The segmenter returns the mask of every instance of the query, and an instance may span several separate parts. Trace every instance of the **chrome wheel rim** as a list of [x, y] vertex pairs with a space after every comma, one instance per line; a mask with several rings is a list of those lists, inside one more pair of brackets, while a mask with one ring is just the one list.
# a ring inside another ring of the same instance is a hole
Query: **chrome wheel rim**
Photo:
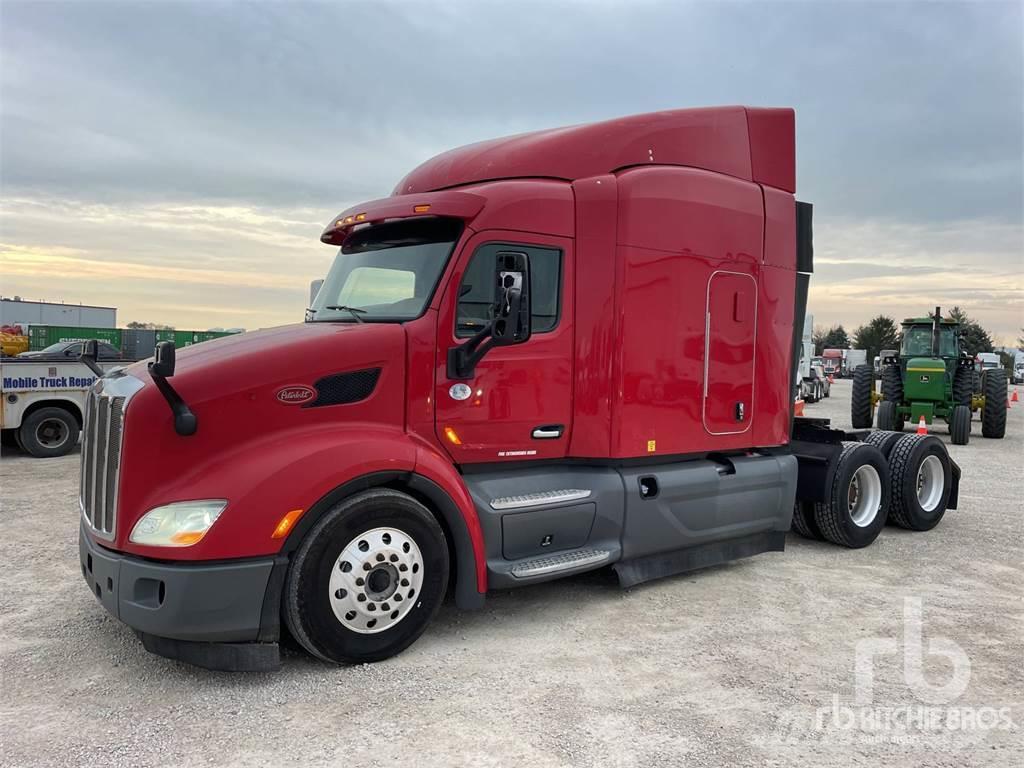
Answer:
[[70, 434], [70, 431], [65, 423], [59, 419], [45, 419], [37, 425], [35, 432], [36, 441], [41, 445], [50, 449], [58, 448], [64, 445], [67, 441]]
[[928, 455], [920, 466], [916, 477], [917, 496], [919, 504], [924, 511], [929, 512], [934, 511], [939, 505], [944, 488], [944, 474], [942, 464], [938, 457], [934, 455]]
[[874, 521], [877, 516], [881, 504], [882, 492], [881, 480], [876, 469], [868, 463], [859, 467], [852, 478], [848, 492], [848, 512], [853, 523], [859, 527], [867, 527]]
[[333, 612], [340, 623], [348, 629], [361, 634], [373, 634], [388, 630], [403, 620], [417, 602], [423, 582], [423, 559], [419, 548], [411, 536], [394, 527], [383, 527], [367, 531], [352, 539], [344, 548], [334, 564], [329, 582], [329, 599]]

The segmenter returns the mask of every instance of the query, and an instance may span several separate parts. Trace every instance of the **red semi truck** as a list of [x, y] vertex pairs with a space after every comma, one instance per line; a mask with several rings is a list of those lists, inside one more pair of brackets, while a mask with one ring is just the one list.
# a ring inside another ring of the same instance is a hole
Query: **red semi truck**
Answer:
[[83, 576], [96, 597], [155, 653], [214, 668], [261, 669], [279, 664], [278, 642], [286, 631], [314, 656], [333, 662], [371, 662], [397, 654], [421, 635], [450, 589], [459, 608], [480, 607], [489, 592], [612, 566], [623, 586], [783, 548], [787, 530], [857, 548], [872, 542], [887, 520], [918, 530], [931, 529], [956, 501], [959, 471], [935, 437], [835, 430], [822, 420], [793, 418], [792, 391], [812, 262], [810, 205], [796, 202], [793, 110], [728, 107], [661, 112], [473, 144], [433, 158], [402, 179], [390, 197], [351, 207], [329, 223], [320, 240], [340, 250], [303, 323], [214, 341], [176, 353], [172, 343], [157, 344], [155, 360], [102, 376], [88, 401], [82, 456], [80, 556]]

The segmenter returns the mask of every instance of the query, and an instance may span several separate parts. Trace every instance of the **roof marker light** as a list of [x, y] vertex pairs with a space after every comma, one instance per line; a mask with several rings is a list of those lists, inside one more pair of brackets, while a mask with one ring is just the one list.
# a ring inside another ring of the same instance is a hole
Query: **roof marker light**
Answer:
[[360, 213], [355, 216], [355, 220], [358, 221], [364, 221], [366, 218], [366, 213], [364, 212], [365, 213]]
[[418, 204], [420, 205], [415, 205], [413, 209], [414, 213], [424, 213], [429, 211], [432, 205], [429, 204]]

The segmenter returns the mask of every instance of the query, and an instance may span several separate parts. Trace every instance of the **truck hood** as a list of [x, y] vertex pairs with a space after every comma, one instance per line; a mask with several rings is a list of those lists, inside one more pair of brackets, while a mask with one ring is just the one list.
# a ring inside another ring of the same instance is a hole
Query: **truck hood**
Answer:
[[[216, 498], [245, 509], [231, 516], [244, 526], [253, 522], [249, 515], [281, 513], [275, 504], [263, 508], [264, 499], [247, 498], [260, 485], [256, 480], [271, 470], [263, 462], [275, 446], [294, 445], [296, 456], [319, 435], [364, 434], [368, 425], [400, 431], [404, 428], [404, 390], [407, 336], [401, 324], [310, 323], [292, 325], [213, 340], [178, 351], [175, 374], [169, 381], [194, 413], [199, 424], [194, 435], [182, 436], [175, 432], [171, 411], [148, 372], [145, 360], [126, 370], [143, 383], [125, 407], [116, 547], [158, 558], [161, 554], [125, 541], [133, 525], [142, 514], [157, 505], [189, 499]], [[203, 558], [203, 543], [180, 553], [183, 559]]]
[[[381, 351], [397, 342], [404, 345], [404, 334], [400, 325], [375, 323], [323, 323], [292, 324], [229, 336], [176, 349], [176, 371], [172, 382], [178, 389], [201, 377], [206, 388], [222, 379], [230, 378], [254, 384], [261, 379], [274, 380], [286, 374], [298, 379], [307, 379], [351, 368], [351, 363], [363, 357], [381, 359]], [[129, 366], [128, 373], [148, 382], [148, 360]]]

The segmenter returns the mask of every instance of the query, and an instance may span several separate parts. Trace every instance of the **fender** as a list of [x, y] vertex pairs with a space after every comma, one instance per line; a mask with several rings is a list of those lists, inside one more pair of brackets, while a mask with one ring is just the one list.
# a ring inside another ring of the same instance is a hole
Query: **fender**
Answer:
[[483, 533], [474, 504], [458, 472], [448, 459], [417, 441], [414, 463], [407, 469], [386, 469], [353, 477], [336, 486], [310, 506], [287, 537], [280, 551], [280, 555], [288, 555], [297, 549], [305, 535], [332, 506], [342, 499], [369, 488], [385, 485], [403, 485], [426, 499], [441, 516], [451, 538], [457, 567], [455, 590], [456, 603], [460, 609], [473, 609], [482, 607], [487, 589], [486, 560]]
[[[62, 408], [70, 412], [80, 424], [84, 421], [83, 404], [71, 397], [58, 393], [54, 390], [43, 390], [41, 391], [15, 392], [18, 396], [16, 403], [12, 404], [6, 401], [6, 396], [0, 406], [0, 426], [5, 429], [12, 428], [19, 428], [25, 417], [27, 411], [48, 407]], [[84, 391], [79, 399], [84, 399]]]
[[[382, 472], [400, 474], [413, 472], [417, 447], [402, 429], [354, 422], [341, 431], [335, 424], [273, 433], [239, 444], [155, 487], [148, 485], [135, 489], [130, 507], [140, 515], [156, 506], [183, 499], [226, 498], [234, 514], [223, 515], [199, 544], [175, 551], [175, 560], [214, 560], [276, 555], [286, 541], [271, 536], [280, 519], [292, 509], [305, 509], [298, 530], [316, 515], [308, 514], [330, 494], [349, 482]], [[121, 522], [122, 551], [154, 558], [166, 558], [166, 549], [136, 545], [127, 540], [135, 519]]]

